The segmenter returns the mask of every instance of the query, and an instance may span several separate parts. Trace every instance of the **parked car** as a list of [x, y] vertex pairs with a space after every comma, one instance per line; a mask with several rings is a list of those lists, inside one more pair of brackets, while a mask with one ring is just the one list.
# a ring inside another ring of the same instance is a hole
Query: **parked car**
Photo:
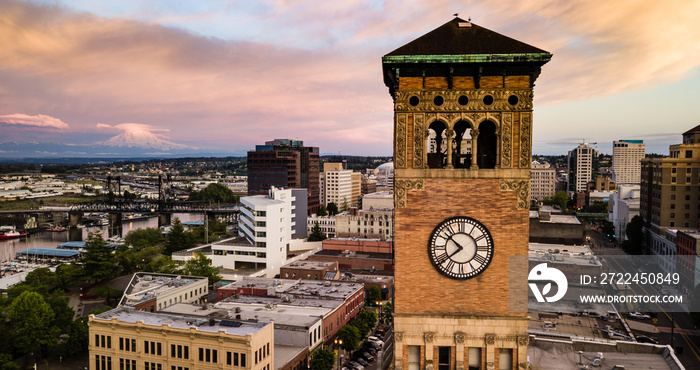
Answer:
[[642, 320], [648, 320], [652, 318], [648, 315], [637, 312], [633, 312], [629, 314], [629, 317], [632, 318]]
[[363, 366], [358, 363], [354, 361], [350, 361], [345, 365], [347, 365], [353, 369], [356, 370], [364, 370], [364, 366]]
[[374, 358], [374, 356], [369, 353], [366, 351], [362, 353], [363, 358], [367, 361], [370, 362], [372, 362]]
[[368, 364], [368, 362], [363, 358], [359, 356], [357, 356], [352, 360], [358, 363], [363, 366], [367, 366]]
[[659, 341], [651, 337], [640, 335], [636, 337], [636, 338], [639, 343], [644, 343], [659, 344]]
[[379, 350], [383, 347], [379, 344], [375, 342], [368, 341], [363, 345], [367, 348], [373, 348], [378, 351]]

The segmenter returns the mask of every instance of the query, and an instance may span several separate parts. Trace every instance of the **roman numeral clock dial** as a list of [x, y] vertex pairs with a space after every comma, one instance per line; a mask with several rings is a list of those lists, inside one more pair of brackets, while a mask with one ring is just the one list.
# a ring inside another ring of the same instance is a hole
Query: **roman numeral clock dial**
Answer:
[[454, 217], [441, 222], [434, 230], [428, 243], [428, 253], [431, 261], [436, 270], [447, 277], [460, 280], [472, 278], [483, 272], [488, 266], [493, 256], [493, 240], [487, 228], [477, 220], [467, 217]]

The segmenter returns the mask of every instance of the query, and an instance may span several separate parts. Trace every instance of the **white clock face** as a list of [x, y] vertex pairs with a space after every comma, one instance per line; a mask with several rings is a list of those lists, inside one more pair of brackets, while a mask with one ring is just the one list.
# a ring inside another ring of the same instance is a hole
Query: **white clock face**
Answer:
[[439, 224], [432, 233], [428, 246], [428, 251], [431, 262], [438, 272], [450, 278], [463, 280], [477, 276], [487, 268], [493, 256], [493, 240], [488, 230], [483, 224], [469, 217], [455, 217], [446, 220]]

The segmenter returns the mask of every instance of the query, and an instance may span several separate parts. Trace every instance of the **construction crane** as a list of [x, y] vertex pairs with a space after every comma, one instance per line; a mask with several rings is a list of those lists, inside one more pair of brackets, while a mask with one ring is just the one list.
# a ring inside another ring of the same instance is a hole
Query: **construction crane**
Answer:
[[595, 142], [587, 142], [585, 138], [583, 138], [581, 142], [548, 142], [545, 144], [550, 145], [574, 145], [579, 144], [595, 146], [599, 143]]

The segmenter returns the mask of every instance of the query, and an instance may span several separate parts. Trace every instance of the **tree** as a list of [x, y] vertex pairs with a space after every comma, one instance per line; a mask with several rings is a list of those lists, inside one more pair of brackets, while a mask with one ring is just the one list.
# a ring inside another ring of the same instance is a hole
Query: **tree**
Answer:
[[352, 351], [356, 348], [360, 341], [362, 337], [358, 329], [353, 325], [346, 325], [338, 330], [337, 337], [343, 341], [341, 348], [347, 351]]
[[137, 249], [158, 245], [164, 242], [164, 236], [158, 228], [148, 228], [144, 229], [138, 229], [130, 231], [125, 237], [125, 244]]
[[190, 193], [188, 200], [195, 201], [204, 201], [210, 203], [229, 203], [237, 204], [239, 199], [233, 192], [233, 191], [224, 185], [217, 183], [211, 183], [204, 189], [200, 191], [194, 191]]
[[379, 287], [375, 286], [371, 286], [368, 290], [368, 300], [372, 305], [373, 303], [381, 301], [381, 291]]
[[643, 239], [643, 231], [644, 221], [641, 216], [637, 215], [638, 216], [634, 216], [626, 226], [625, 231], [627, 238], [621, 245], [622, 249], [628, 254], [635, 255], [640, 255], [644, 254]]
[[116, 259], [111, 247], [109, 247], [102, 237], [101, 233], [95, 232], [90, 232], [85, 247], [85, 251], [82, 258], [82, 262], [84, 270], [84, 276], [90, 280], [99, 282], [113, 278], [118, 273], [119, 268], [116, 264]]
[[562, 211], [566, 211], [567, 209], [567, 203], [569, 199], [569, 198], [568, 194], [564, 191], [560, 191], [562, 190], [556, 192], [552, 199], [552, 203], [559, 206]]
[[52, 291], [58, 284], [58, 279], [55, 272], [50, 271], [49, 267], [43, 268], [38, 268], [28, 273], [25, 279], [24, 283], [32, 286], [37, 287], [46, 286], [48, 291]]
[[20, 370], [20, 368], [13, 360], [11, 355], [6, 353], [1, 353], [0, 356], [0, 369], [7, 370]]
[[26, 291], [14, 300], [10, 306], [9, 311], [9, 318], [12, 324], [12, 333], [14, 344], [17, 350], [22, 353], [30, 353], [39, 352], [42, 347], [50, 346], [57, 342], [59, 333], [59, 329], [51, 324], [55, 315], [50, 306], [39, 293]]
[[311, 359], [309, 363], [311, 369], [318, 370], [332, 370], [335, 363], [335, 356], [332, 352], [325, 348], [321, 348], [314, 351], [311, 355]]
[[207, 277], [209, 280], [209, 284], [212, 284], [216, 282], [221, 280], [222, 277], [219, 274], [219, 270], [211, 265], [212, 261], [208, 258], [201, 252], [197, 252], [193, 258], [191, 258], [186, 262], [184, 271], [187, 275], [196, 276]]
[[196, 243], [194, 236], [190, 233], [185, 231], [184, 227], [177, 217], [173, 222], [173, 227], [171, 231], [168, 235], [166, 241], [164, 250], [164, 254], [170, 255], [174, 252], [194, 247]]
[[311, 233], [308, 237], [308, 241], [311, 242], [322, 241], [326, 239], [328, 237], [323, 232], [320, 227], [318, 222], [315, 222], [315, 224], [311, 231]]
[[325, 205], [322, 204], [319, 209], [318, 213], [316, 214], [319, 216], [327, 216], [328, 214], [328, 212]]
[[89, 332], [87, 322], [87, 317], [83, 317], [71, 323], [69, 331], [66, 334], [68, 335], [62, 337], [54, 349], [54, 351], [57, 355], [65, 357], [72, 357], [87, 351], [89, 342]]
[[358, 329], [363, 337], [371, 331], [374, 327], [377, 321], [377, 316], [375, 312], [367, 310], [364, 310], [359, 313], [357, 318], [354, 324]]
[[332, 216], [337, 214], [338, 212], [338, 207], [335, 203], [331, 202], [332, 203], [328, 203], [327, 208], [328, 213]]
[[385, 323], [389, 323], [390, 324], [393, 320], [393, 307], [391, 302], [386, 302], [382, 307], [382, 317]]

